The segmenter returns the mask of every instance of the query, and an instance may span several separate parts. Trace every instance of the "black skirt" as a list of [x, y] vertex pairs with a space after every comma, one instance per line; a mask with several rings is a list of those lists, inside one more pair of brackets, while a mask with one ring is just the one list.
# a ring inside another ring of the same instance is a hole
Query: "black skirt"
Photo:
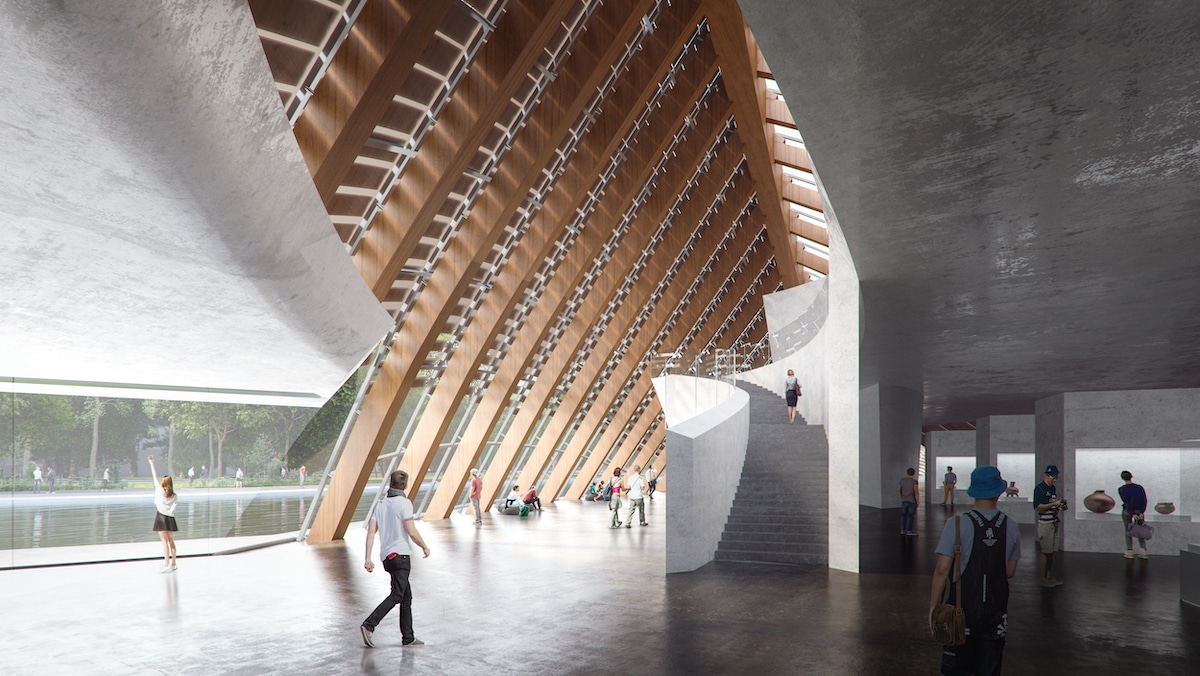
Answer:
[[787, 406], [792, 407], [797, 406], [798, 400], [798, 396], [796, 391], [789, 389], [786, 393]]
[[165, 515], [157, 512], [153, 527], [153, 531], [157, 532], [162, 531], [178, 531], [177, 523], [175, 517]]

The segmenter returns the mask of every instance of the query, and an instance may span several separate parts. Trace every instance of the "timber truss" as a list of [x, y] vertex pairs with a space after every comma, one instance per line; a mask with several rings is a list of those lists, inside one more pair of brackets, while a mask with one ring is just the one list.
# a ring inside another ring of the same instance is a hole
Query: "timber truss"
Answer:
[[829, 236], [806, 148], [734, 0], [249, 0], [286, 113], [332, 222], [367, 284], [396, 322], [367, 365], [365, 383], [337, 450], [342, 451], [308, 537], [316, 542], [342, 538], [372, 473], [385, 461], [410, 473], [411, 496], [426, 518], [444, 518], [464, 502], [471, 467], [484, 471], [484, 506], [512, 485], [537, 486], [546, 499], [577, 499], [597, 475], [631, 464], [664, 466], [665, 424], [650, 381], [668, 368], [673, 372], [710, 373], [716, 354], [735, 352], [753, 366], [768, 361], [761, 295], [827, 275]]

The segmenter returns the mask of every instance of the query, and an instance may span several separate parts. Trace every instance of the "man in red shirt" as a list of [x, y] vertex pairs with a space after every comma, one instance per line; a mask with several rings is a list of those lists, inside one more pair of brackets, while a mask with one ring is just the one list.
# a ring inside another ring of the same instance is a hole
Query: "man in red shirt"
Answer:
[[474, 524], [482, 524], [482, 514], [480, 506], [480, 501], [482, 493], [483, 482], [479, 476], [479, 470], [476, 468], [471, 469], [470, 492], [469, 496], [475, 518]]

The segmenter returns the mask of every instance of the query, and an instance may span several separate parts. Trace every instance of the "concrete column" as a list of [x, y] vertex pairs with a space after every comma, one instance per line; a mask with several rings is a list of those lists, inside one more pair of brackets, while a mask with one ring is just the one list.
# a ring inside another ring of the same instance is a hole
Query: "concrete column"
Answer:
[[877, 508], [897, 508], [900, 504], [897, 485], [908, 467], [916, 468], [919, 461], [923, 398], [922, 393], [908, 388], [876, 384], [860, 391], [860, 504]]
[[1037, 468], [1035, 420], [1035, 415], [1004, 415], [981, 418], [976, 421], [976, 466], [989, 465], [998, 467], [1005, 481], [1015, 482], [1022, 498], [1029, 499], [1036, 483], [1041, 480], [1041, 468]]
[[931, 431], [926, 433], [926, 479], [925, 484], [926, 502], [930, 504], [942, 503], [943, 497], [943, 478], [948, 465], [953, 467], [958, 480], [955, 500], [956, 504], [966, 504], [970, 473], [976, 467], [976, 430], [956, 431]]

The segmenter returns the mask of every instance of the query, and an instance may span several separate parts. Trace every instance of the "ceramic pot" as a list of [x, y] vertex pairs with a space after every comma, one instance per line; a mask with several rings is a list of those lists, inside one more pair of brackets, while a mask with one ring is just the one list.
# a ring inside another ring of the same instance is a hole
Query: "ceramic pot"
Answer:
[[1155, 511], [1164, 515], [1168, 515], [1174, 512], [1176, 508], [1173, 502], [1158, 502], [1155, 506]]
[[1084, 506], [1090, 511], [1097, 513], [1104, 513], [1109, 511], [1115, 506], [1116, 502], [1112, 497], [1107, 495], [1104, 490], [1098, 490], [1093, 493], [1084, 499]]
[[1006, 488], [1005, 495], [1010, 497], [1019, 495], [1019, 489], [1015, 485], [1015, 481], [1010, 481], [1008, 487]]

